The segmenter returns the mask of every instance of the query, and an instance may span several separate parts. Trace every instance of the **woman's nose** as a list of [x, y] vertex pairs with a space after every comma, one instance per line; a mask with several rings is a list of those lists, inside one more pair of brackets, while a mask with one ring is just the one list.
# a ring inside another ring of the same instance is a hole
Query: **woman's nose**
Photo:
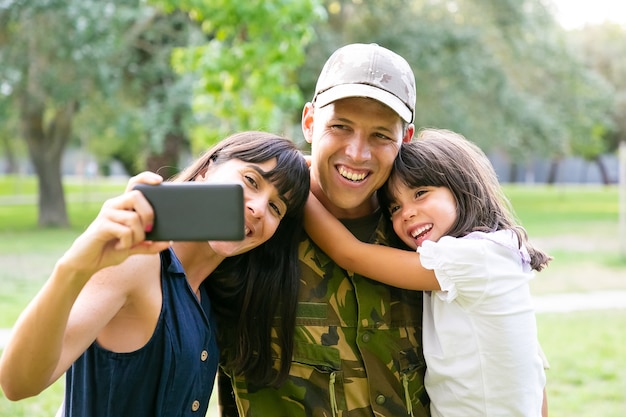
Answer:
[[265, 215], [268, 203], [268, 199], [264, 196], [260, 195], [256, 195], [246, 199], [246, 207], [251, 213], [254, 217], [261, 218]]

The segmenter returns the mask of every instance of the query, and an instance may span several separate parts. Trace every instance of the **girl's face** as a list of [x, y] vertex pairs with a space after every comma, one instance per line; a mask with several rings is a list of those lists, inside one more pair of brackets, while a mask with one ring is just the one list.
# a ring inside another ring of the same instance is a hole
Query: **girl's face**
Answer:
[[394, 230], [403, 242], [413, 249], [417, 249], [425, 240], [437, 241], [449, 231], [457, 219], [456, 204], [454, 196], [448, 188], [428, 186], [418, 187], [409, 187], [400, 180], [394, 179], [390, 185], [394, 198], [389, 207]]
[[286, 212], [288, 206], [273, 184], [264, 178], [264, 174], [276, 166], [276, 160], [272, 159], [261, 163], [250, 163], [237, 159], [233, 159], [217, 164], [211, 164], [204, 175], [195, 180], [210, 183], [237, 183], [242, 185], [244, 192], [244, 216], [245, 232], [243, 241], [210, 241], [210, 245], [216, 254], [226, 257], [238, 255], [255, 248], [268, 240], [274, 234]]

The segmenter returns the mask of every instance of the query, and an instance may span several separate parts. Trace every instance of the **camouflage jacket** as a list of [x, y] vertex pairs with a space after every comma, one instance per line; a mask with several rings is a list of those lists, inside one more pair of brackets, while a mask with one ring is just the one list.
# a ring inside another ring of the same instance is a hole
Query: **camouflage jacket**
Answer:
[[[341, 269], [308, 238], [300, 243], [299, 252], [301, 272], [301, 282], [294, 352], [289, 378], [279, 389], [248, 386], [239, 376], [233, 379], [234, 398], [240, 416], [244, 417], [367, 416], [429, 416], [429, 400], [424, 388], [425, 364], [421, 347], [422, 293], [394, 288]], [[371, 241], [381, 244], [389, 244], [384, 237], [392, 233], [384, 221], [380, 221]], [[222, 411], [223, 417], [237, 415], [235, 408], [226, 404]], [[220, 391], [220, 401], [229, 396]]]

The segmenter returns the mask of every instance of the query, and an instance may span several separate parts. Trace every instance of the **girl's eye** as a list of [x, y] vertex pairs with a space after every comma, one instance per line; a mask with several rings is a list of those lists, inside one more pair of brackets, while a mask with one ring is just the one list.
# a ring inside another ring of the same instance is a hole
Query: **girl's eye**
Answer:
[[424, 196], [427, 192], [428, 191], [424, 189], [420, 189], [415, 192], [415, 198], [418, 198]]
[[390, 205], [389, 210], [390, 214], [394, 214], [396, 211], [400, 209], [400, 205]]

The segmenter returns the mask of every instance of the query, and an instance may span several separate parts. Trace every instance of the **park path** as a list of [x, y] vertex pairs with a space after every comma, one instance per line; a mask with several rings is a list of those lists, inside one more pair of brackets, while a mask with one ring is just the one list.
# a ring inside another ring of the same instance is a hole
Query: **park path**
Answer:
[[[616, 309], [626, 309], [626, 290], [605, 290], [601, 291], [594, 291], [579, 293], [571, 293], [543, 295], [534, 297], [535, 308], [537, 313], [564, 313], [576, 311], [587, 310]], [[9, 336], [10, 329], [0, 329], [0, 349], [5, 346]]]

